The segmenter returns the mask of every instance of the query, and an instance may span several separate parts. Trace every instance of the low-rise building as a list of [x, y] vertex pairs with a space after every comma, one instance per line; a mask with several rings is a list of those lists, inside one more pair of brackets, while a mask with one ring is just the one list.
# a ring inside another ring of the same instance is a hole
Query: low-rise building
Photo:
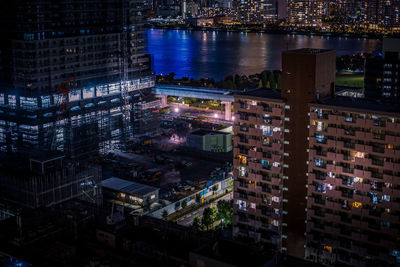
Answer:
[[159, 189], [155, 187], [150, 186], [114, 177], [112, 177], [102, 181], [102, 188], [105, 201], [112, 202], [115, 204], [123, 206], [134, 210], [139, 209], [150, 210], [153, 203], [158, 203], [159, 197]]
[[201, 129], [192, 132], [187, 135], [187, 140], [186, 145], [189, 147], [204, 151], [219, 152], [227, 152], [232, 151], [232, 134], [228, 132], [216, 131], [210, 131]]

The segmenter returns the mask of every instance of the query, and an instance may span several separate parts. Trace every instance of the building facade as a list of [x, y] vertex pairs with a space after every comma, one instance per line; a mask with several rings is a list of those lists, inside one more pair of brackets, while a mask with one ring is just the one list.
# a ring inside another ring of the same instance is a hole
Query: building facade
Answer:
[[362, 99], [332, 98], [310, 105], [310, 124], [307, 207], [307, 227], [306, 258], [311, 260], [330, 265], [343, 264], [354, 266], [369, 266], [373, 264], [377, 266], [395, 265], [399, 250], [400, 226], [399, 222], [400, 210], [400, 187], [399, 183], [400, 169], [400, 117], [398, 105], [383, 105]]
[[146, 51], [146, 42], [143, 33], [143, 2], [127, 0], [110, 1], [55, 1], [46, 0], [36, 1], [19, 0], [2, 3], [0, 21], [2, 36], [6, 39], [1, 42], [0, 113], [0, 152], [27, 153], [33, 150], [58, 150], [72, 157], [86, 157], [100, 150], [121, 146], [123, 140], [131, 139], [134, 134], [134, 108], [133, 103], [142, 101], [150, 95], [154, 82], [150, 67], [150, 58]]
[[236, 121], [234, 127], [234, 146], [233, 150], [234, 156], [234, 227], [233, 232], [235, 236], [269, 244], [273, 247], [281, 247], [282, 225], [281, 218], [282, 214], [283, 194], [283, 159], [284, 153], [283, 126], [284, 104], [278, 91], [258, 90], [241, 95], [235, 96], [234, 109], [236, 116]]

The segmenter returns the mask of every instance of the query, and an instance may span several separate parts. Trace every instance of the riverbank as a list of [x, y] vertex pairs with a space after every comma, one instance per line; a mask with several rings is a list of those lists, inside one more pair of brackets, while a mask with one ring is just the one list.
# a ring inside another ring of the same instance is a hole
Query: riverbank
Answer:
[[394, 34], [368, 33], [328, 32], [304, 29], [300, 29], [292, 30], [294, 29], [276, 28], [256, 28], [239, 26], [237, 27], [216, 27], [214, 26], [202, 27], [180, 24], [156, 25], [151, 24], [147, 24], [146, 27], [156, 29], [179, 30], [204, 31], [215, 31], [228, 32], [251, 33], [257, 33], [280, 34], [302, 35], [309, 36], [326, 36], [350, 38], [380, 39], [387, 37], [400, 37], [400, 33]]

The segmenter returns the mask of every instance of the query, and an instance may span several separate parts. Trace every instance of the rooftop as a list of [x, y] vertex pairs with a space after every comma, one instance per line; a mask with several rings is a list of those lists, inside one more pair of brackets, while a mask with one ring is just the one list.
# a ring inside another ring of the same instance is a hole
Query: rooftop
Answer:
[[203, 136], [208, 135], [227, 135], [230, 133], [226, 132], [213, 131], [201, 129], [199, 130], [197, 130], [190, 133], [190, 134], [195, 135]]
[[335, 96], [337, 97], [332, 97], [320, 100], [317, 104], [321, 104], [325, 105], [343, 107], [347, 108], [360, 109], [374, 111], [387, 112], [396, 113], [400, 113], [400, 104], [383, 103], [383, 102], [361, 98], [355, 98], [339, 96]]
[[239, 96], [238, 97], [242, 96], [246, 97], [247, 96], [252, 97], [263, 98], [272, 99], [276, 99], [281, 100], [281, 92], [279, 89], [259, 88], [257, 89], [251, 90], [236, 94], [235, 96]]
[[102, 181], [102, 187], [122, 192], [128, 194], [136, 195], [140, 196], [148, 194], [157, 190], [158, 190], [158, 188], [146, 185], [141, 184], [134, 182], [114, 177], [112, 177]]

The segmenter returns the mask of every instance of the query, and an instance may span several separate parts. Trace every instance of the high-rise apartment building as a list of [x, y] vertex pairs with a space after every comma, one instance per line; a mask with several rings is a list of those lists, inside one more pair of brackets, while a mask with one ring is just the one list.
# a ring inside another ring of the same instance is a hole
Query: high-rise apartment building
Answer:
[[367, 100], [338, 97], [325, 99], [310, 105], [309, 153], [307, 207], [307, 226], [306, 259], [330, 265], [371, 266], [394, 266], [399, 255], [400, 219], [400, 106], [396, 104], [382, 104]]
[[234, 140], [234, 200], [234, 235], [251, 239], [257, 242], [261, 241], [276, 247], [281, 247], [282, 225], [281, 219], [282, 215], [283, 191], [283, 159], [284, 153], [283, 130], [284, 103], [279, 92], [271, 90], [259, 90], [235, 96], [234, 110], [237, 118], [234, 128], [235, 135]]
[[[270, 0], [240, 0], [238, 3], [238, 10], [239, 16], [241, 21], [245, 23], [258, 23], [270, 20], [276, 20], [278, 17], [278, 1]], [[281, 9], [286, 7], [281, 5]], [[280, 16], [284, 16], [281, 13]]]
[[235, 96], [234, 110], [238, 118], [235, 127], [234, 151], [235, 179], [235, 223], [234, 233], [240, 236], [245, 236], [277, 245], [279, 249], [292, 255], [300, 257], [304, 256], [304, 244], [306, 196], [308, 146], [307, 142], [308, 134], [308, 103], [333, 93], [335, 74], [335, 52], [326, 50], [305, 49], [283, 52], [282, 67], [282, 92], [270, 90], [259, 90]]
[[327, 1], [307, 0], [309, 1], [297, 0], [288, 0], [288, 22], [293, 25], [301, 27], [317, 27], [322, 25], [322, 21], [325, 16], [329, 13], [329, 4]]
[[375, 100], [346, 98], [334, 96], [335, 71], [335, 51], [310, 49], [301, 49], [282, 53], [282, 91], [259, 89], [235, 96], [234, 110], [237, 118], [234, 128], [234, 235], [240, 238], [246, 238], [274, 246], [282, 252], [294, 256], [325, 264], [344, 264], [359, 266], [376, 263], [380, 266], [394, 263], [400, 254], [398, 240], [400, 236], [399, 227], [400, 203], [398, 179], [400, 172], [400, 161], [398, 151], [400, 147], [400, 108], [398, 104], [381, 104]]
[[56, 1], [44, 0], [37, 1], [18, 0], [14, 1], [2, 1], [0, 20], [2, 39], [1, 45], [0, 110], [0, 152], [27, 153], [34, 150], [58, 150], [72, 157], [85, 157], [97, 152], [101, 148], [110, 148], [120, 146], [123, 140], [132, 139], [135, 119], [132, 103], [143, 101], [151, 101], [151, 88], [155, 85], [150, 66], [150, 58], [146, 51], [146, 40], [143, 34], [143, 6], [141, 1], [123, 0], [101, 0], [94, 1], [60, 0]]
[[365, 70], [365, 79], [364, 83], [365, 97], [372, 99], [381, 99], [382, 101], [400, 103], [400, 39], [385, 38], [383, 41], [383, 51], [381, 55], [366, 59]]

